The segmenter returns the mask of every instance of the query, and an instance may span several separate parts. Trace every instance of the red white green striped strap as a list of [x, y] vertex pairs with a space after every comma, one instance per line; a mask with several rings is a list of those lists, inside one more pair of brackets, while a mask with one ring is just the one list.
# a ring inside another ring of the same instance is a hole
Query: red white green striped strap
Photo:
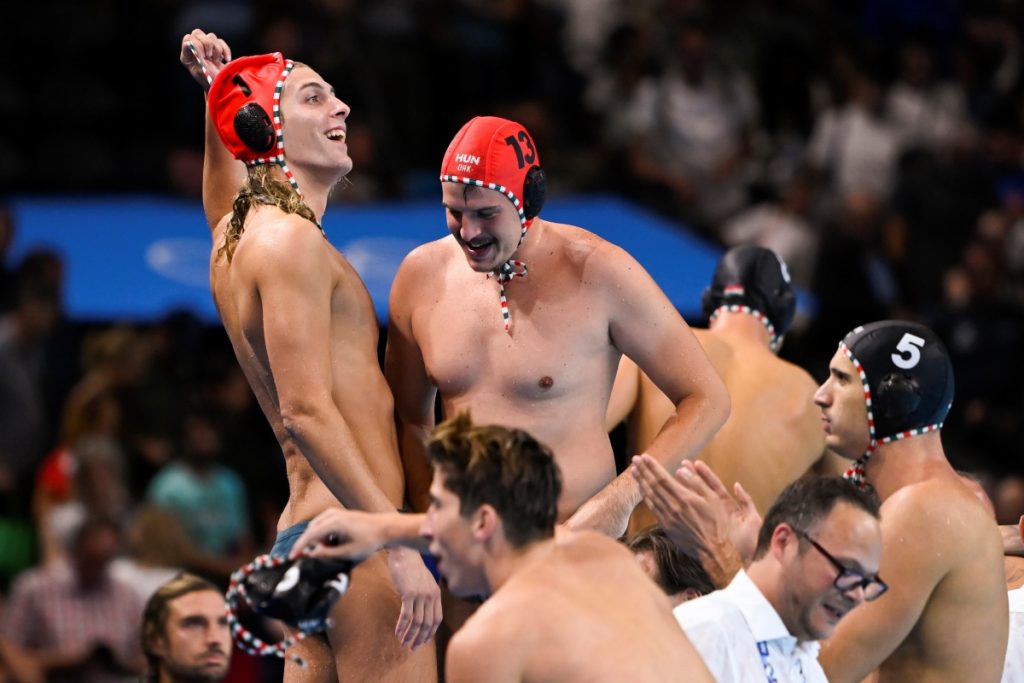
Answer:
[[[511, 317], [504, 285], [517, 277], [524, 277], [529, 273], [526, 264], [522, 261], [510, 259], [498, 267], [493, 273], [496, 277], [499, 284], [499, 301], [504, 328], [508, 333], [511, 328]], [[486, 183], [482, 181], [466, 177], [445, 174], [440, 176], [440, 181], [459, 183], [498, 191], [510, 199], [517, 211], [522, 228], [517, 248], [521, 245], [530, 227], [525, 215], [522, 203], [518, 197], [505, 186], [494, 183]]]
[[[295, 637], [289, 636], [276, 643], [267, 643], [245, 628], [237, 619], [238, 601], [243, 600], [252, 608], [252, 604], [246, 593], [244, 581], [249, 574], [259, 570], [278, 567], [289, 561], [287, 557], [266, 554], [257, 557], [251, 562], [235, 571], [231, 576], [229, 585], [225, 598], [227, 605], [226, 610], [231, 632], [237, 645], [245, 652], [259, 656], [273, 656], [284, 658], [286, 650], [308, 634], [300, 629]], [[299, 656], [289, 652], [288, 657], [304, 669], [308, 664]]]
[[873, 413], [871, 392], [866, 373], [862, 365], [845, 343], [840, 342], [839, 347], [855, 367], [862, 384], [866, 403], [870, 442], [867, 451], [842, 475], [862, 489], [867, 488], [866, 473], [866, 465], [879, 446], [941, 429], [944, 423], [939, 423], [900, 432], [881, 438], [877, 438]]

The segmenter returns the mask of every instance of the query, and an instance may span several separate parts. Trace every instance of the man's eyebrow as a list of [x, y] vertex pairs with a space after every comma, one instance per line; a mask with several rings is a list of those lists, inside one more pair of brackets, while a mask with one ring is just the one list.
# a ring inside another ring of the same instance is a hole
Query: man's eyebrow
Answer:
[[322, 84], [318, 82], [314, 81], [310, 81], [305, 83], [300, 86], [300, 91], [307, 88], [312, 88], [317, 89], [322, 91], [325, 90], [329, 92], [332, 96], [335, 95], [335, 91], [333, 87], [329, 86], [326, 87]]
[[873, 578], [877, 576], [877, 572], [872, 573], [866, 571], [861, 563], [857, 560], [853, 558], [840, 556], [836, 556], [836, 560], [840, 562], [847, 570], [851, 570], [868, 578]]
[[477, 207], [453, 207], [443, 200], [441, 205], [450, 210], [466, 213], [479, 212], [498, 208], [499, 204], [488, 205]]

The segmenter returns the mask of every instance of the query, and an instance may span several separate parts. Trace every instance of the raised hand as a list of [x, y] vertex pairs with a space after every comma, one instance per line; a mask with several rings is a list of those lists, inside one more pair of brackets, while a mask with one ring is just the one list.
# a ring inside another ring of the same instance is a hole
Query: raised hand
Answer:
[[213, 80], [224, 64], [232, 60], [230, 48], [224, 40], [219, 38], [213, 33], [207, 33], [199, 29], [195, 29], [182, 38], [180, 55], [179, 59], [196, 81], [202, 85], [204, 90], [208, 90]]
[[[639, 485], [645, 500], [670, 540], [683, 551], [698, 559], [718, 586], [724, 586], [742, 566], [743, 560], [737, 541], [746, 546], [746, 531], [753, 518], [750, 513], [754, 505], [740, 487], [744, 503], [738, 503], [729, 496], [721, 483], [709, 469], [698, 470], [693, 463], [685, 460], [673, 478], [653, 457], [645, 454], [634, 457], [630, 470]], [[714, 488], [709, 482], [718, 484]]]

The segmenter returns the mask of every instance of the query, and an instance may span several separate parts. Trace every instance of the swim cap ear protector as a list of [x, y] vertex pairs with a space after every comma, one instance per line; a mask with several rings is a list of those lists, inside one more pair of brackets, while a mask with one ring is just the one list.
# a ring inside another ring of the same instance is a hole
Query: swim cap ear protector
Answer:
[[546, 198], [546, 176], [540, 165], [539, 156], [531, 136], [521, 124], [501, 117], [484, 116], [473, 118], [463, 126], [450, 143], [443, 160], [441, 170], [441, 181], [461, 183], [496, 190], [507, 196], [519, 212], [521, 222], [524, 226], [541, 212]]
[[[951, 407], [954, 389], [954, 376], [948, 352], [937, 336], [925, 326], [912, 322], [889, 320], [858, 327], [848, 333], [839, 346], [855, 366], [865, 391], [870, 439], [869, 449], [854, 467], [862, 478], [864, 464], [879, 445], [940, 429]], [[848, 477], [856, 479], [858, 474], [847, 472]]]
[[280, 110], [280, 100], [285, 81], [294, 67], [293, 61], [284, 59], [280, 52], [238, 58], [225, 65], [213, 81], [208, 96], [208, 105], [211, 119], [220, 138], [230, 153], [237, 159], [249, 165], [274, 164], [281, 166], [293, 187], [301, 194], [297, 182], [285, 163], [283, 135]]
[[792, 323], [796, 308], [796, 301], [789, 273], [784, 262], [775, 252], [759, 246], [743, 245], [728, 250], [719, 262], [713, 275], [710, 286], [705, 289], [702, 298], [703, 314], [710, 319], [724, 307], [732, 312], [745, 312], [757, 316], [768, 327], [773, 350], [777, 350], [782, 338]]

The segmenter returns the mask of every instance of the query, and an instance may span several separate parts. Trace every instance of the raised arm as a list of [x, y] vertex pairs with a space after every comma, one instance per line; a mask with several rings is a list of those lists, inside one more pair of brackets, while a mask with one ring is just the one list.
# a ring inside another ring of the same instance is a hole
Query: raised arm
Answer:
[[426, 457], [424, 445], [435, 425], [435, 402], [437, 390], [427, 374], [421, 353], [414, 337], [412, 315], [415, 305], [420, 255], [418, 249], [406, 258], [398, 270], [391, 291], [389, 305], [389, 319], [385, 360], [385, 375], [394, 397], [397, 429], [409, 503], [414, 511], [423, 512], [429, 505], [429, 491], [432, 475], [432, 469]]
[[[243, 163], [233, 158], [219, 138], [209, 117], [208, 108], [205, 115], [205, 146], [203, 180], [203, 206], [211, 231], [224, 216], [230, 213], [234, 197], [245, 178], [245, 167]], [[196, 29], [182, 37], [180, 61], [206, 92], [222, 66], [232, 59], [230, 48], [224, 40], [219, 39], [215, 34]]]
[[[727, 390], [693, 333], [662, 291], [635, 259], [620, 248], [607, 243], [593, 259], [594, 280], [603, 286], [609, 315], [610, 335], [615, 346], [635, 362], [676, 407], [675, 413], [667, 421], [646, 451], [669, 471], [675, 471], [683, 459], [693, 459], [727, 419], [730, 403]], [[625, 531], [629, 515], [642, 498], [635, 479], [624, 472], [587, 502], [567, 521], [571, 528], [594, 528], [616, 537]]]
[[[878, 600], [860, 605], [845, 616], [827, 641], [823, 641], [820, 660], [829, 680], [835, 683], [858, 683], [883, 663], [905, 639], [920, 617], [932, 592], [949, 569], [940, 559], [944, 553], [942, 547], [948, 539], [939, 538], [930, 530], [937, 528], [949, 529], [941, 518], [947, 517], [944, 501], [931, 501], [917, 492], [901, 491], [886, 500], [881, 509], [881, 524], [883, 545], [879, 573], [889, 586], [889, 590]], [[944, 555], [951, 556], [957, 554], [946, 547]]]

